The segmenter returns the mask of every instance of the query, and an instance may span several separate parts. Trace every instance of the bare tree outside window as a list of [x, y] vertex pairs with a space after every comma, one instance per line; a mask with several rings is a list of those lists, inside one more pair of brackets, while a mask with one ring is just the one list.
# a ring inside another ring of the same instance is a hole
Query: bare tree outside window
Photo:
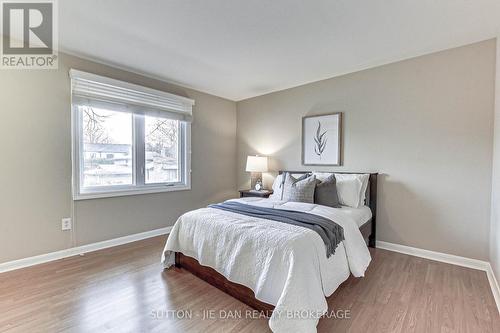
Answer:
[[97, 108], [86, 106], [79, 106], [82, 116], [82, 120], [83, 152], [82, 150], [84, 176], [83, 181], [84, 186], [102, 186], [132, 184], [133, 180], [133, 171], [132, 140], [133, 136], [132, 129], [132, 114]]
[[168, 157], [176, 157], [177, 140], [178, 132], [178, 122], [170, 119], [152, 118], [152, 121], [147, 124], [146, 140], [147, 150], [162, 154]]
[[145, 116], [145, 137], [146, 155], [145, 182], [148, 183], [174, 182], [179, 181], [179, 166], [180, 160], [178, 154], [178, 149], [179, 121], [170, 119], [160, 118]]
[[112, 143], [105, 129], [104, 124], [109, 115], [105, 115], [101, 113], [96, 112], [92, 107], [85, 106], [81, 108], [83, 115], [83, 128], [84, 142], [90, 143], [103, 144]]

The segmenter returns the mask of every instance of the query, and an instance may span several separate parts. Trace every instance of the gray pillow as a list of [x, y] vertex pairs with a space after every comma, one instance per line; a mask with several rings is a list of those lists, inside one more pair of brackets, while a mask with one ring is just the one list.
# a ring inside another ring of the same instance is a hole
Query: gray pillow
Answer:
[[306, 175], [296, 179], [288, 173], [286, 173], [283, 191], [283, 200], [286, 201], [302, 202], [309, 203], [314, 203], [314, 194], [317, 181], [315, 176], [310, 176]]
[[280, 192], [279, 199], [282, 200], [283, 200], [283, 190], [284, 186], [287, 176], [288, 175], [292, 176], [293, 179], [294, 177], [296, 182], [307, 178], [311, 175], [310, 173], [306, 173], [302, 175], [298, 178], [295, 178], [292, 174], [288, 172], [285, 172], [282, 176], [281, 183], [280, 181], [279, 187], [281, 194]]
[[336, 185], [336, 179], [333, 173], [332, 175], [328, 177], [321, 182], [316, 186], [314, 197], [314, 203], [321, 205], [328, 206], [336, 208], [341, 208], [341, 204], [340, 206], [338, 196]]

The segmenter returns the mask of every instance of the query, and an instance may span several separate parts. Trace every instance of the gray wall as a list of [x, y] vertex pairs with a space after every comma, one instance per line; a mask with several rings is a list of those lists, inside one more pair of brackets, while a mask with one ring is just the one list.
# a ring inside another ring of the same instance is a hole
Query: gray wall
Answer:
[[[246, 155], [257, 153], [271, 156], [271, 166], [275, 171], [281, 169], [371, 171], [381, 173], [378, 192], [378, 240], [484, 260], [489, 258], [490, 203], [492, 160], [495, 62], [495, 40], [479, 43], [310, 84], [238, 102], [238, 187], [248, 187], [249, 176], [244, 170]], [[305, 167], [301, 165], [301, 116], [327, 113], [336, 111], [344, 111], [344, 167]], [[268, 185], [273, 179], [268, 175], [267, 180]]]
[[[77, 58], [61, 54], [58, 70], [2, 70], [0, 74], [0, 141], [2, 145], [0, 169], [0, 263], [12, 260], [59, 250], [69, 247], [113, 238], [172, 225], [181, 213], [235, 195], [236, 169], [236, 104], [231, 101], [158, 81]], [[70, 67], [162, 90], [195, 99], [194, 120], [192, 127], [192, 190], [186, 191], [81, 201], [74, 202], [75, 226], [73, 233], [61, 231], [61, 218], [70, 216], [72, 208], [71, 189], [70, 83], [68, 72]]]
[[500, 46], [497, 38], [496, 69], [495, 104], [494, 131], [493, 165], [492, 182], [491, 215], [490, 242], [490, 260], [495, 276], [496, 274], [497, 281], [500, 281]]

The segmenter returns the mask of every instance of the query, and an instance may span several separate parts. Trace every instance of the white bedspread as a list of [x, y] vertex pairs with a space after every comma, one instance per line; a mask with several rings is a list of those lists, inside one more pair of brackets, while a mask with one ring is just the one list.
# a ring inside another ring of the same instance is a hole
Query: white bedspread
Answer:
[[253, 290], [257, 299], [275, 306], [275, 310], [269, 322], [270, 328], [275, 332], [315, 332], [319, 317], [327, 311], [327, 303], [325, 297], [331, 295], [340, 284], [348, 278], [349, 272], [358, 277], [362, 277], [371, 260], [371, 256], [355, 221], [350, 214], [346, 214], [342, 210], [314, 204], [287, 202], [279, 202], [258, 198], [243, 198], [234, 200], [248, 204], [307, 212], [329, 218], [343, 227], [345, 240], [337, 247], [335, 255], [327, 259], [325, 246], [320, 236], [312, 230], [279, 222], [257, 218], [211, 208], [204, 208], [188, 212], [180, 217], [174, 226], [168, 238], [162, 258], [165, 268], [174, 265], [174, 252], [180, 252], [198, 260], [201, 265], [211, 267], [223, 275], [229, 280], [246, 286]]

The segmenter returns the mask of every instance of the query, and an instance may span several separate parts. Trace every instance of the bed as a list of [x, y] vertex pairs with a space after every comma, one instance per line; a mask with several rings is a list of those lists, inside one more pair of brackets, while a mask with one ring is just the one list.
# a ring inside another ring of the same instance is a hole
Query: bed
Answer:
[[[371, 172], [368, 179], [364, 205], [358, 208], [345, 207], [333, 208], [315, 204], [277, 201], [253, 197], [230, 200], [247, 205], [302, 212], [325, 217], [342, 226], [346, 238], [337, 247], [334, 255], [327, 257], [324, 253], [324, 245], [318, 235], [309, 229], [260, 218], [250, 217], [211, 208], [204, 208], [189, 212], [180, 217], [174, 226], [165, 247], [162, 258], [165, 267], [177, 266], [188, 271], [259, 311], [270, 317], [269, 326], [275, 332], [315, 332], [318, 320], [328, 309], [326, 299], [352, 274], [357, 277], [362, 277], [371, 260], [367, 246], [375, 247], [377, 174]], [[306, 172], [290, 172], [297, 175]]]

